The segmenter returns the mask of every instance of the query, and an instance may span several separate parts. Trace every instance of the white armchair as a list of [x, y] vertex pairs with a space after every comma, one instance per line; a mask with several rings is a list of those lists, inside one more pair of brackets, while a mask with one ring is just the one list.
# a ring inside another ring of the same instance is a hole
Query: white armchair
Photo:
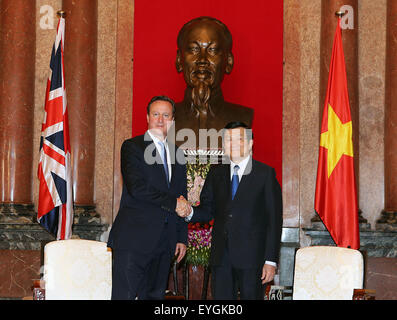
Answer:
[[106, 243], [102, 242], [89, 240], [72, 239], [68, 240], [53, 241], [47, 244], [44, 249], [44, 268], [45, 300], [108, 300], [111, 298], [112, 260], [111, 250], [107, 248]]
[[293, 300], [353, 300], [354, 289], [363, 289], [364, 265], [363, 257], [360, 251], [351, 249], [329, 246], [313, 246], [299, 249], [296, 253], [293, 288]]

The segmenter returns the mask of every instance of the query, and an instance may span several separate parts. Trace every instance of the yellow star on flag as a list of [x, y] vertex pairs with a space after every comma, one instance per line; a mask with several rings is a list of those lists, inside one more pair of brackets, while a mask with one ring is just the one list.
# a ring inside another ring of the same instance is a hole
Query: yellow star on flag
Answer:
[[339, 161], [343, 155], [345, 155], [353, 157], [352, 129], [352, 121], [347, 122], [343, 124], [338, 116], [333, 109], [329, 103], [328, 106], [328, 131], [322, 133], [320, 137], [320, 145], [328, 150], [327, 160], [328, 179]]

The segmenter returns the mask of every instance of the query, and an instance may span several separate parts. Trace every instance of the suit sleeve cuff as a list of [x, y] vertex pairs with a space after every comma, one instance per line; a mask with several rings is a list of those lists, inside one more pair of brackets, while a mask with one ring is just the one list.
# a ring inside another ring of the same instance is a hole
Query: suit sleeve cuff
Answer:
[[277, 263], [276, 263], [272, 261], [265, 261], [265, 264], [273, 266], [276, 268], [277, 268]]

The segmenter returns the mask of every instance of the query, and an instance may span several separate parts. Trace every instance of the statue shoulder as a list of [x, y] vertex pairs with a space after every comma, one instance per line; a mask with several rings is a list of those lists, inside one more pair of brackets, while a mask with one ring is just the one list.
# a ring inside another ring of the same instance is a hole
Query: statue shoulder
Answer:
[[247, 124], [251, 124], [254, 113], [254, 109], [246, 106], [225, 101], [225, 109], [227, 109], [230, 113], [235, 115], [235, 117], [247, 123]]
[[252, 113], [252, 115], [254, 111], [253, 108], [245, 106], [238, 104], [233, 103], [225, 101], [225, 104], [227, 108], [236, 109], [234, 110], [239, 111], [245, 113]]
[[184, 101], [180, 101], [182, 102], [176, 102], [175, 105], [175, 112], [179, 114], [183, 114], [190, 113], [191, 109]]

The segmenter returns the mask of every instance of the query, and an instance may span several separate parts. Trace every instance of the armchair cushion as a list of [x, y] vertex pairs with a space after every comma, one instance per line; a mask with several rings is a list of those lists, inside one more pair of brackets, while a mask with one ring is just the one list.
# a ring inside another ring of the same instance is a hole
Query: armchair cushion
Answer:
[[325, 246], [314, 246], [299, 249], [296, 254], [295, 265], [293, 291], [293, 300], [352, 300], [354, 289], [362, 289], [363, 285], [363, 255], [357, 250], [337, 247]]
[[72, 239], [68, 240], [54, 241], [47, 244], [44, 249], [44, 269], [45, 291], [46, 300], [62, 299], [67, 300], [108, 300], [111, 296], [111, 266], [112, 262], [111, 257], [111, 253], [107, 248], [106, 243], [102, 242], [89, 240]]

